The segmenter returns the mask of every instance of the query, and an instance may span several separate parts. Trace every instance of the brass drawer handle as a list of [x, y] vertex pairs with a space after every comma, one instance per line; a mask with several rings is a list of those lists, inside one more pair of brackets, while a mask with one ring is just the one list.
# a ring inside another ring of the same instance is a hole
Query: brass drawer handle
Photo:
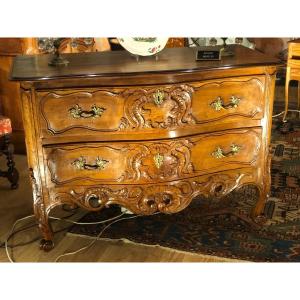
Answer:
[[97, 157], [95, 163], [96, 164], [87, 164], [85, 158], [81, 156], [81, 157], [75, 160], [72, 164], [76, 169], [81, 170], [102, 170], [108, 162], [107, 160]]
[[105, 108], [96, 106], [95, 104], [92, 106], [90, 111], [81, 110], [83, 109], [77, 104], [75, 106], [69, 109], [69, 113], [70, 113], [72, 117], [77, 119], [80, 118], [92, 118], [101, 117], [103, 113], [105, 110]]
[[153, 94], [154, 102], [157, 106], [158, 106], [162, 104], [164, 100], [164, 92], [163, 92], [159, 90], [158, 90]]
[[231, 156], [238, 154], [241, 148], [242, 147], [235, 144], [232, 144], [231, 147], [231, 151], [230, 151], [226, 153], [221, 147], [217, 147], [216, 150], [211, 153], [212, 156], [218, 159]]
[[229, 100], [231, 101], [228, 104], [224, 104], [224, 103], [221, 97], [217, 97], [216, 100], [215, 100], [210, 104], [213, 109], [217, 111], [219, 111], [223, 109], [227, 109], [234, 108], [238, 107], [240, 100], [241, 99], [235, 96], [231, 96]]

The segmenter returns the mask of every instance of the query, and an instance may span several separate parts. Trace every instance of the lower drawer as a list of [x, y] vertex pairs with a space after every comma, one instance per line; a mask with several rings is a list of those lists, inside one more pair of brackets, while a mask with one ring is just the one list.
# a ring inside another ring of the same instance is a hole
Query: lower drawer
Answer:
[[261, 128], [248, 129], [227, 131], [200, 135], [177, 139], [156, 141], [138, 142], [121, 142], [80, 144], [45, 147], [44, 149], [48, 178], [48, 183], [57, 185], [68, 184], [88, 185], [96, 183], [123, 184], [150, 183], [168, 181], [197, 176], [202, 174], [228, 170], [245, 166], [255, 165], [259, 156], [261, 145]]

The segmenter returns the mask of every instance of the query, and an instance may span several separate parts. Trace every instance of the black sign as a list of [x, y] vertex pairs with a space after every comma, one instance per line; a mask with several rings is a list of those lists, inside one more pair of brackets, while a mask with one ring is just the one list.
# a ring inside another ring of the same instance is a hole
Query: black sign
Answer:
[[220, 50], [199, 50], [197, 51], [196, 60], [219, 60], [221, 59]]

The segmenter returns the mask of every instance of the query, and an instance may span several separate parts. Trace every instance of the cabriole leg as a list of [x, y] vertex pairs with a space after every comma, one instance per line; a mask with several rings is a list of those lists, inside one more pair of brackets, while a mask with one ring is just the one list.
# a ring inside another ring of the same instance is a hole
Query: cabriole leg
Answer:
[[263, 178], [260, 179], [260, 183], [256, 184], [259, 190], [259, 197], [256, 205], [252, 212], [252, 217], [256, 222], [260, 223], [264, 222], [266, 218], [263, 214], [264, 208], [267, 200], [270, 195], [271, 185], [271, 155], [270, 153], [267, 157], [266, 163], [267, 165], [264, 174]]
[[44, 208], [44, 205], [39, 204], [35, 204], [34, 209], [35, 215], [38, 221], [38, 225], [43, 237], [43, 238], [40, 242], [40, 249], [45, 251], [49, 251], [53, 249], [54, 247], [53, 236], [53, 232], [51, 226], [49, 222], [48, 214]]
[[45, 251], [49, 251], [54, 248], [53, 237], [53, 232], [51, 226], [49, 222], [49, 216], [48, 218], [49, 211], [45, 205], [44, 202], [38, 183], [34, 175], [34, 172], [32, 168], [29, 169], [33, 192], [34, 206], [34, 211], [36, 219], [38, 223], [39, 228], [42, 234], [43, 238], [40, 243], [40, 249]]
[[260, 223], [264, 220], [265, 220], [265, 216], [263, 214], [264, 207], [267, 200], [269, 196], [269, 192], [267, 188], [263, 186], [258, 186], [259, 193], [259, 197], [257, 202], [256, 205], [252, 211], [252, 215], [251, 215], [254, 221]]

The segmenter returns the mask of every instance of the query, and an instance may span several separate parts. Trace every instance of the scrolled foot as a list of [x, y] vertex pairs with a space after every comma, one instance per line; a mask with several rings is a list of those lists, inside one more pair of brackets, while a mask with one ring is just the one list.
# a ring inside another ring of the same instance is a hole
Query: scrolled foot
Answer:
[[48, 252], [54, 248], [54, 242], [52, 240], [48, 240], [42, 239], [40, 242], [40, 250], [45, 250], [43, 251]]

